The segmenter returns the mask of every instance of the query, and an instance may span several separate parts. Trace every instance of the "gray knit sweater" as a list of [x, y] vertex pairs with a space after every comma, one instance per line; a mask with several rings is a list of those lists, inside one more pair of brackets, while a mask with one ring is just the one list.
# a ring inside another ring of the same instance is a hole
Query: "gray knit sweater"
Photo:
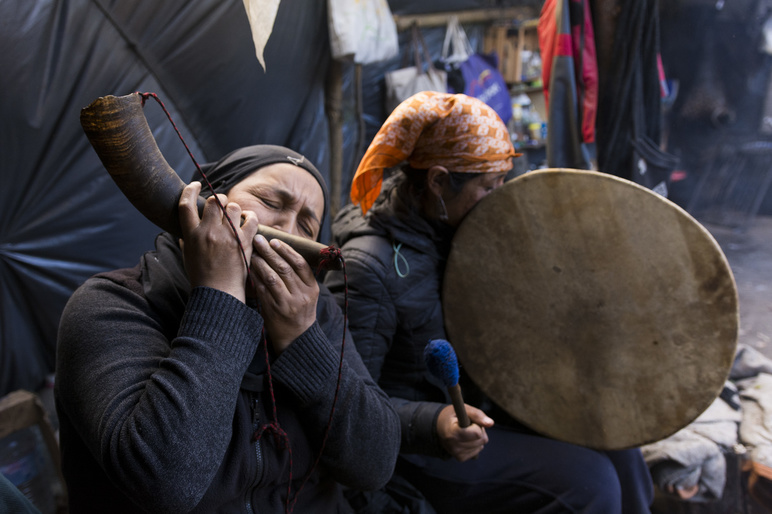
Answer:
[[[70, 512], [285, 512], [289, 475], [293, 478], [290, 495], [295, 495], [318, 454], [336, 390], [344, 318], [324, 287], [319, 299], [318, 321], [270, 364], [276, 409], [265, 378], [245, 388], [242, 381], [247, 371], [260, 368], [261, 358], [255, 358], [263, 327], [261, 315], [229, 295], [207, 287], [189, 290], [176, 246], [168, 236], [160, 236], [156, 252], [147, 253], [137, 267], [92, 277], [74, 293], [63, 312], [58, 340], [56, 394], [64, 472], [70, 496]], [[380, 487], [390, 478], [400, 444], [399, 421], [386, 396], [370, 378], [352, 344], [347, 344], [335, 414], [320, 462], [299, 494], [294, 512], [347, 512], [339, 484], [371, 490]], [[270, 427], [277, 418], [291, 446]]]

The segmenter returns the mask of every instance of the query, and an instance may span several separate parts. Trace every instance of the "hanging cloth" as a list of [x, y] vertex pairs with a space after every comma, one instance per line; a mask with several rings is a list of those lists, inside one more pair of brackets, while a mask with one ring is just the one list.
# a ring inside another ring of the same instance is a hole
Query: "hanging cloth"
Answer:
[[667, 184], [670, 172], [678, 165], [678, 159], [660, 149], [661, 98], [663, 93], [660, 81], [661, 69], [659, 58], [659, 22], [657, 0], [620, 0], [613, 45], [613, 58], [603, 78], [600, 89], [600, 104], [604, 107], [598, 111], [597, 129], [597, 155], [600, 170], [635, 182], [651, 189], [667, 197]]
[[268, 40], [272, 32], [279, 6], [281, 0], [243, 0], [244, 5], [250, 26], [255, 47], [257, 58], [265, 73], [266, 65], [264, 55], [264, 50]]
[[542, 74], [545, 101], [548, 116], [547, 157], [548, 166], [590, 169], [590, 160], [585, 144], [595, 142], [595, 122], [598, 103], [598, 75], [592, 19], [588, 0], [546, 0], [541, 11], [538, 27], [539, 46], [543, 64]]

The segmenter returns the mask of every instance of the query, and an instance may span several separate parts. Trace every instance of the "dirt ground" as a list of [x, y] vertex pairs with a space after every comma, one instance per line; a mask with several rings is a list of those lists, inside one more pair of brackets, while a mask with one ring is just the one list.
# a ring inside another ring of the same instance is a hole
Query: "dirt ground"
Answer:
[[740, 315], [739, 343], [748, 345], [758, 350], [768, 357], [772, 358], [772, 217], [758, 215], [743, 233], [715, 225], [704, 224], [711, 233], [724, 251], [734, 276], [738, 291]]

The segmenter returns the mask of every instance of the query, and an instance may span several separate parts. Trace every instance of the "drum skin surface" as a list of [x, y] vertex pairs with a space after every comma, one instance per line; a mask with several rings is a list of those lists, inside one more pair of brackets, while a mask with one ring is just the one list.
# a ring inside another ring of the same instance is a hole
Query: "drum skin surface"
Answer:
[[446, 329], [462, 367], [483, 391], [514, 418], [545, 436], [596, 449], [613, 450], [634, 447], [663, 439], [694, 421], [718, 396], [729, 373], [737, 345], [739, 318], [736, 286], [726, 258], [710, 233], [679, 206], [643, 187], [611, 175], [584, 170], [552, 169], [529, 172], [508, 182], [478, 203], [462, 222], [455, 234], [445, 273], [442, 295]]

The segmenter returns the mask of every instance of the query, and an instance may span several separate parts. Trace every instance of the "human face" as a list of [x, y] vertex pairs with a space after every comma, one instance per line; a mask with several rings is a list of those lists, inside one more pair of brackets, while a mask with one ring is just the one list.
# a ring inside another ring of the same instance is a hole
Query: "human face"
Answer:
[[319, 234], [321, 221], [324, 210], [324, 198], [322, 188], [315, 178], [307, 170], [288, 163], [277, 163], [263, 167], [232, 187], [228, 194], [228, 201], [238, 203], [243, 210], [252, 210], [256, 215], [260, 224], [315, 241]]
[[454, 227], [457, 227], [463, 219], [479, 201], [503, 184], [507, 171], [495, 173], [481, 173], [464, 184], [460, 192], [454, 194], [450, 188], [446, 183], [442, 196], [446, 207], [448, 218], [445, 222]]

